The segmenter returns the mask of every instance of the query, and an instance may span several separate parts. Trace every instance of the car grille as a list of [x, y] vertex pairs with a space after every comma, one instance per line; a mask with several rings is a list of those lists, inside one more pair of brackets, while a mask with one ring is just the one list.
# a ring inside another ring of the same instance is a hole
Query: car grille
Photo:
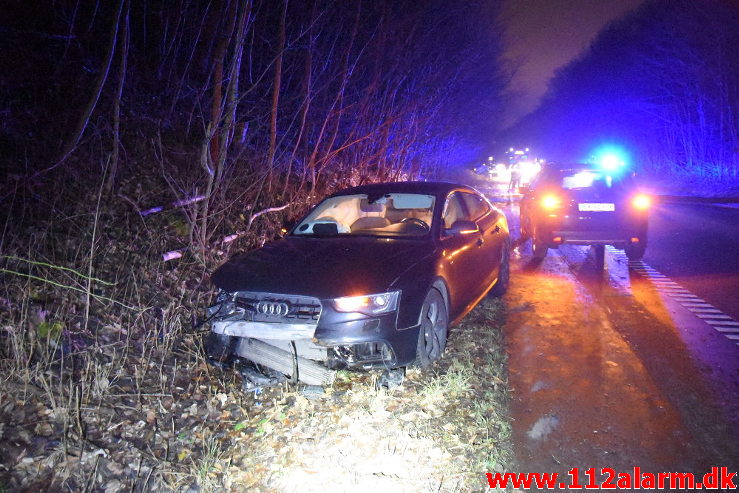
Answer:
[[304, 296], [248, 292], [237, 292], [233, 298], [237, 309], [243, 310], [245, 320], [257, 322], [280, 323], [290, 323], [317, 324], [321, 311], [321, 302], [316, 298]]

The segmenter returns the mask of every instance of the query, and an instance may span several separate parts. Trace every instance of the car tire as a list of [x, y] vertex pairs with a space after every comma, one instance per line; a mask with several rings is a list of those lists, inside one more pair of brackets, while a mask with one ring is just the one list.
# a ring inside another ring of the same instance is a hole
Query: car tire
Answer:
[[426, 368], [434, 361], [440, 358], [444, 350], [446, 345], [448, 325], [448, 314], [444, 299], [440, 292], [436, 288], [431, 288], [427, 294], [422, 305], [421, 311], [419, 333], [417, 345], [417, 349], [416, 364], [422, 368]]
[[524, 225], [523, 220], [519, 229], [520, 233], [520, 241], [523, 242], [527, 241], [531, 237], [530, 230], [530, 226], [528, 227], [524, 227]]
[[542, 259], [546, 257], [548, 251], [548, 247], [540, 240], [538, 240], [535, 235], [532, 239], [532, 251], [534, 259]]
[[507, 291], [510, 278], [510, 241], [506, 240], [502, 249], [498, 279], [495, 285], [490, 290], [489, 295], [493, 297], [502, 297]]
[[637, 261], [642, 259], [645, 253], [645, 246], [641, 244], [635, 245], [631, 244], [627, 244], [624, 249], [627, 257], [630, 261]]
[[594, 258], [596, 269], [601, 272], [604, 268], [605, 262], [605, 245], [594, 245]]

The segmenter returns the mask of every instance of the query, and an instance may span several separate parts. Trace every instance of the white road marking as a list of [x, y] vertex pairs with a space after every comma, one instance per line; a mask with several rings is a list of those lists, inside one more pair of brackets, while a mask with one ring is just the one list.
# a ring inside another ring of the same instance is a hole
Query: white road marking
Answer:
[[[672, 298], [694, 315], [739, 346], [739, 322], [694, 294], [658, 271], [641, 261], [628, 261], [629, 270], [635, 272], [649, 281], [655, 286], [656, 290]], [[606, 249], [618, 258], [625, 254], [608, 245]]]
[[714, 326], [713, 328], [718, 331], [724, 333], [739, 333], [739, 327], [732, 327]]
[[694, 313], [715, 314], [722, 314], [724, 313], [719, 310], [714, 308], [697, 308], [690, 306], [686, 306], [686, 308], [690, 311]]
[[713, 313], [709, 314], [703, 313], [695, 313], [696, 316], [703, 319], [718, 320], [733, 320], [733, 318], [720, 312], [718, 313]]
[[708, 323], [708, 324], [716, 326], [716, 325], [721, 326], [732, 326], [739, 327], [739, 322], [738, 322], [731, 320], [722, 320], [708, 319], [704, 319], [704, 322]]

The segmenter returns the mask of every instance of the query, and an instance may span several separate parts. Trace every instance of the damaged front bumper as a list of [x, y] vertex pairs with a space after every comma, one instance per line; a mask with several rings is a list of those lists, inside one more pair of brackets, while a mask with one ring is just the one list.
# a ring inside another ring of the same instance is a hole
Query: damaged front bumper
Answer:
[[206, 341], [206, 350], [210, 359], [221, 361], [234, 357], [243, 358], [272, 369], [311, 385], [323, 385], [332, 383], [336, 369], [351, 368], [391, 368], [399, 365], [393, 339], [398, 337], [396, 311], [373, 316], [352, 312], [338, 312], [329, 301], [305, 296], [293, 296], [268, 293], [237, 292], [220, 295], [216, 304], [208, 310], [212, 321], [211, 332]]

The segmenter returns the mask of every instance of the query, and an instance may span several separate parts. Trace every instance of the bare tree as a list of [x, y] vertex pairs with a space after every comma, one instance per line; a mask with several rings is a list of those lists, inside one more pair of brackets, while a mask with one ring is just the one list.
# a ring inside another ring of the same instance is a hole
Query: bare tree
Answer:
[[54, 169], [61, 165], [74, 151], [83, 135], [91, 116], [97, 105], [104, 85], [107, 80], [114, 55], [119, 31], [120, 20], [125, 0], [120, 0], [111, 25], [107, 55], [96, 81], [95, 87], [72, 135], [65, 146], [61, 155], [53, 165], [43, 170], [36, 173], [36, 176]]
[[130, 31], [130, 1], [124, 1], [126, 5], [122, 28], [123, 30], [123, 38], [120, 42], [121, 46], [119, 50], [119, 69], [117, 85], [114, 98], [113, 121], [113, 146], [110, 166], [106, 188], [109, 193], [113, 190], [118, 172], [121, 145], [120, 132], [120, 124], [121, 102], [125, 81], [127, 69], [129, 47]]

